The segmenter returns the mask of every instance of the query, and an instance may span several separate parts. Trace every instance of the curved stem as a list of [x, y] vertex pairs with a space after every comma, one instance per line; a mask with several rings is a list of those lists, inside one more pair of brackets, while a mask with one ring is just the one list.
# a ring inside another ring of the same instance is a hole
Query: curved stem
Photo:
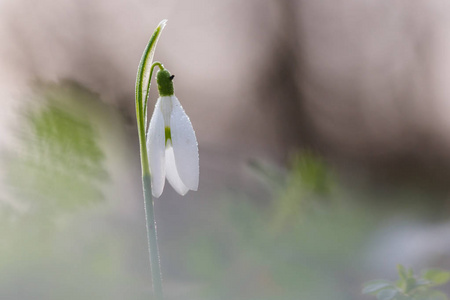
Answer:
[[145, 132], [147, 132], [148, 129], [147, 114], [148, 111], [147, 106], [151, 84], [151, 80], [153, 76], [153, 71], [156, 66], [157, 66], [162, 70], [164, 70], [162, 63], [158, 62], [154, 62], [151, 67], [150, 71], [148, 84], [147, 87], [147, 95], [144, 100], [143, 112], [146, 128]]

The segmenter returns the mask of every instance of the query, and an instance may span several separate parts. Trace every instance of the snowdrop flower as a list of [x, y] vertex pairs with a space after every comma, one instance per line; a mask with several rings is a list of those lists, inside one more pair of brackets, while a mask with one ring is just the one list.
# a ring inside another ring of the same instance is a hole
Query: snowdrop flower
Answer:
[[165, 68], [157, 72], [157, 83], [160, 96], [157, 101], [150, 123], [147, 135], [147, 145], [151, 177], [152, 193], [155, 198], [161, 195], [164, 188], [166, 178], [171, 185], [180, 195], [184, 195], [190, 190], [197, 190], [199, 181], [199, 165], [198, 146], [194, 130], [189, 119], [176, 96], [174, 95], [173, 80], [174, 76], [169, 73]]

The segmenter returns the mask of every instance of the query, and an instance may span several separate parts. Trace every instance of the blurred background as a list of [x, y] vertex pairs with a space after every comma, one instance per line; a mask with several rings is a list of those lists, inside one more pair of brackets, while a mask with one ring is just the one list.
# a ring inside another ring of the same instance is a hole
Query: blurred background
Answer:
[[[165, 293], [168, 300], [227, 299], [258, 300], [281, 299], [373, 299], [360, 293], [363, 282], [378, 278], [396, 279], [396, 265], [400, 263], [417, 271], [426, 268], [450, 268], [450, 117], [450, 3], [446, 1], [377, 0], [179, 1], [107, 0], [0, 0], [0, 299], [151, 299], [151, 292], [134, 102], [135, 77], [140, 57], [155, 27], [163, 19], [169, 19], [154, 56], [175, 75], [175, 90], [196, 130], [200, 154], [200, 190], [181, 197], [167, 184], [163, 195], [155, 201]], [[148, 102], [152, 110], [157, 97], [154, 89]]]

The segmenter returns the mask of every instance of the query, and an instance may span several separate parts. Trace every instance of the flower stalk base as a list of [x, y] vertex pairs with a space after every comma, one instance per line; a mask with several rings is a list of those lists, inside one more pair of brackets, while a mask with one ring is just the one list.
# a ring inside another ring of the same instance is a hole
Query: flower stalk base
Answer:
[[163, 300], [162, 281], [162, 277], [161, 272], [159, 251], [157, 241], [157, 230], [156, 223], [154, 215], [154, 203], [151, 190], [151, 179], [149, 174], [145, 174], [143, 177], [144, 199], [145, 205], [145, 213], [146, 225], [148, 240], [148, 245], [150, 261], [154, 296], [156, 300]]

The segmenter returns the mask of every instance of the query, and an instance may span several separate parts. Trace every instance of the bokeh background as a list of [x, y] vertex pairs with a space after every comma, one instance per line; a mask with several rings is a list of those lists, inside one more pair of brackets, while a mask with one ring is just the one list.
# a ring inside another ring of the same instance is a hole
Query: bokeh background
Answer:
[[[450, 180], [450, 2], [437, 0], [280, 0], [154, 1], [132, 0], [0, 0], [0, 299], [151, 299], [151, 292], [134, 102], [135, 75], [142, 51], [158, 22], [169, 19], [154, 56], [176, 75], [175, 91], [196, 129], [200, 154], [200, 190], [181, 197], [167, 185], [162, 197], [155, 200], [165, 292], [168, 300], [227, 299], [257, 300], [282, 299], [372, 299], [361, 295], [362, 283], [375, 278], [396, 279], [395, 266], [400, 263], [417, 271], [426, 268], [450, 268]], [[149, 102], [152, 109], [158, 95], [153, 89]]]

